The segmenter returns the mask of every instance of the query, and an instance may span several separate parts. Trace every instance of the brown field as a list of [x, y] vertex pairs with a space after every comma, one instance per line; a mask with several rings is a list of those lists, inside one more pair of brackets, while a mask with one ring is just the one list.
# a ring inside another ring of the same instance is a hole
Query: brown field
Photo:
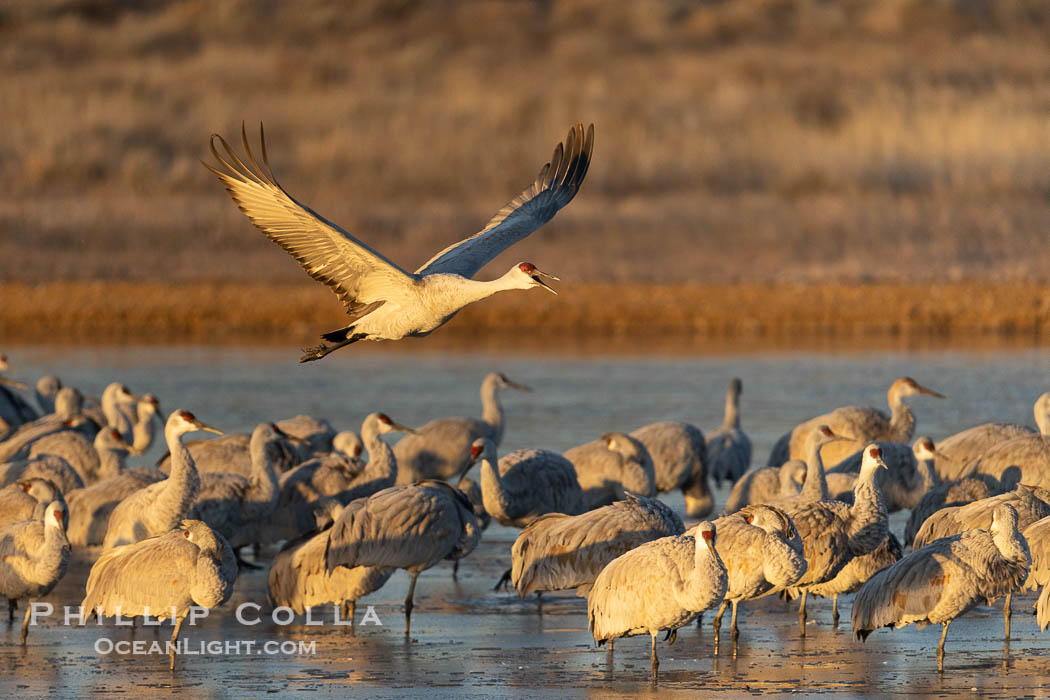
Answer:
[[604, 2], [597, 0], [274, 2], [189, 0], [0, 0], [0, 271], [0, 281], [32, 283], [100, 279], [142, 282], [296, 284], [302, 272], [253, 230], [199, 160], [209, 158], [208, 133], [236, 134], [242, 121], [266, 123], [273, 167], [291, 192], [410, 268], [479, 226], [529, 181], [571, 122], [596, 123], [595, 162], [578, 198], [545, 229], [498, 259], [481, 276], [493, 276], [519, 260], [531, 260], [571, 282], [647, 284], [895, 282], [1025, 282], [1050, 278], [1050, 9], [1043, 0], [899, 0], [894, 2], [767, 0]]
[[[882, 349], [894, 347], [1035, 345], [1050, 342], [1050, 289], [1029, 283], [851, 284], [829, 283], [805, 285], [762, 284], [692, 285], [560, 285], [558, 298], [538, 291], [499, 295], [470, 307], [426, 341], [427, 347], [636, 352], [795, 348], [818, 346]], [[29, 285], [14, 282], [1, 285], [0, 337], [7, 343], [144, 343], [280, 344], [294, 348], [315, 343], [318, 333], [336, 328], [344, 323], [339, 302], [322, 287], [311, 283], [262, 285], [120, 282], [87, 281]], [[410, 341], [380, 347], [400, 350], [421, 347]]]

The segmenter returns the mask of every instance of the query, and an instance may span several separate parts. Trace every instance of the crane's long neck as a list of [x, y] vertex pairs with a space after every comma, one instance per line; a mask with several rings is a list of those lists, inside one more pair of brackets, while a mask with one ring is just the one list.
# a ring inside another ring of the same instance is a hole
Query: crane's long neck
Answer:
[[216, 607], [224, 602], [228, 595], [231, 583], [223, 576], [222, 558], [223, 554], [222, 550], [218, 543], [213, 541], [201, 543], [194, 571], [193, 580], [190, 587], [190, 596], [196, 604], [208, 608]]
[[70, 548], [64, 529], [54, 522], [45, 522], [43, 526], [44, 530], [44, 544], [42, 548], [30, 554], [30, 575], [38, 585], [45, 585], [55, 579], [55, 573], [60, 574], [68, 564]]
[[820, 449], [825, 443], [819, 440], [810, 440], [807, 444], [807, 468], [805, 480], [799, 496], [805, 502], [826, 500], [830, 497], [821, 456]]
[[193, 458], [189, 450], [182, 442], [182, 434], [166, 429], [165, 434], [167, 445], [171, 455], [169, 476], [153, 504], [151, 518], [156, 526], [151, 529], [150, 536], [158, 535], [177, 526], [186, 517], [200, 490], [200, 478]]
[[245, 498], [245, 506], [251, 511], [251, 506], [256, 506], [260, 513], [250, 512], [246, 515], [250, 518], [257, 518], [264, 517], [276, 505], [280, 492], [272, 454], [271, 442], [266, 434], [256, 431], [252, 436], [249, 447], [251, 463], [251, 472], [249, 477], [250, 489]]
[[501, 442], [505, 425], [504, 411], [499, 398], [496, 375], [490, 375], [483, 383], [480, 391], [483, 408], [482, 419], [490, 428], [490, 435], [486, 435], [497, 447]]
[[940, 481], [935, 469], [933, 459], [917, 459], [917, 471], [920, 483], [919, 486], [923, 494], [938, 485]]
[[800, 551], [796, 551], [779, 533], [766, 531], [762, 544], [763, 577], [774, 586], [789, 586], [796, 582], [806, 567], [806, 563]]
[[704, 541], [699, 530], [694, 537], [696, 541], [692, 571], [686, 576], [678, 592], [679, 603], [687, 610], [701, 611], [712, 607], [724, 598], [728, 585], [727, 571], [713, 543]]
[[124, 472], [126, 468], [126, 461], [128, 454], [127, 450], [121, 449], [102, 448], [96, 450], [98, 454], [100, 462], [99, 471], [99, 479], [106, 479], [118, 476]]
[[910, 442], [914, 433], [916, 421], [915, 414], [911, 407], [907, 405], [895, 387], [891, 387], [887, 397], [891, 413], [889, 441], [905, 443]]
[[1046, 411], [1046, 407], [1042, 401], [1036, 403], [1034, 413], [1035, 421], [1041, 435], [1050, 437], [1050, 411]]
[[779, 495], [784, 497], [797, 495], [800, 491], [796, 478], [797, 472], [800, 466], [798, 460], [790, 460], [783, 465], [779, 469], [778, 475], [779, 479]]
[[876, 478], [876, 469], [862, 467], [861, 471], [853, 490], [854, 502], [850, 509], [848, 534], [849, 538], [848, 547], [857, 556], [871, 552], [881, 544], [888, 534], [888, 514]]
[[138, 414], [137, 419], [133, 427], [133, 438], [132, 447], [140, 454], [148, 450], [154, 440], [155, 434], [155, 421], [153, 420], [154, 414], [142, 411]]
[[740, 425], [739, 414], [739, 394], [732, 386], [727, 392], [725, 400], [725, 407], [723, 427], [729, 429], [739, 429]]
[[1007, 525], [1000, 527], [999, 531], [994, 535], [993, 540], [997, 548], [1004, 558], [1020, 563], [1024, 562], [1026, 567], [1030, 567], [1032, 563], [1031, 553], [1028, 542], [1019, 531], [1015, 521], [1010, 521]]
[[362, 427], [361, 437], [369, 456], [369, 460], [361, 477], [368, 481], [379, 479], [397, 480], [397, 464], [396, 457], [391, 447], [381, 438], [377, 428], [373, 421], [367, 421]]
[[494, 457], [486, 455], [481, 461], [481, 485], [483, 504], [489, 514], [498, 519], [509, 519], [512, 500], [505, 487]]

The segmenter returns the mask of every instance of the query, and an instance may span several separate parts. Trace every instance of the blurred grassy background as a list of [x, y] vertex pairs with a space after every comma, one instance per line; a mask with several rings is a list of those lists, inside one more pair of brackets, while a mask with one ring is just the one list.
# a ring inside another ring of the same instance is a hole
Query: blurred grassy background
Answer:
[[[1050, 269], [1050, 4], [1042, 0], [742, 0], [606, 2], [599, 0], [414, 1], [0, 0], [0, 188], [0, 281], [35, 284], [57, 280], [311, 284], [295, 262], [254, 230], [199, 160], [210, 158], [206, 139], [213, 130], [234, 137], [242, 122], [266, 122], [270, 161], [287, 190], [412, 270], [442, 247], [479, 229], [491, 214], [528, 184], [572, 122], [596, 123], [595, 161], [579, 196], [550, 225], [494, 262], [479, 276], [496, 277], [517, 260], [529, 260], [573, 283], [659, 283], [1010, 282], [1047, 280]], [[313, 299], [340, 309], [320, 288]]]

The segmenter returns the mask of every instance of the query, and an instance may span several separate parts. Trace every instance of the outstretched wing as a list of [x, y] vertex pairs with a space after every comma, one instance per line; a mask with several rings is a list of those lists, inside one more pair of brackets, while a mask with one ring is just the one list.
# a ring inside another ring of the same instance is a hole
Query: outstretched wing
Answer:
[[495, 257], [552, 219], [557, 212], [574, 198], [588, 170], [593, 146], [593, 124], [584, 132], [583, 124], [578, 124], [570, 130], [565, 144], [559, 143], [555, 149], [551, 161], [543, 166], [534, 182], [519, 195], [499, 210], [482, 231], [443, 250], [418, 269], [416, 274], [452, 273], [470, 278]]
[[[212, 134], [211, 149], [222, 170], [204, 163], [207, 168], [220, 177], [239, 207], [264, 234], [296, 259], [311, 277], [333, 288], [350, 315], [360, 314], [367, 306], [384, 301], [393, 290], [413, 284], [413, 278], [398, 266], [347, 232], [296, 200], [276, 181], [268, 162], [262, 125], [260, 123], [260, 139], [264, 167], [260, 167], [249, 147], [245, 129], [242, 123], [242, 141], [249, 165], [244, 163], [220, 135]], [[221, 156], [216, 147], [216, 139], [222, 146], [228, 157]]]

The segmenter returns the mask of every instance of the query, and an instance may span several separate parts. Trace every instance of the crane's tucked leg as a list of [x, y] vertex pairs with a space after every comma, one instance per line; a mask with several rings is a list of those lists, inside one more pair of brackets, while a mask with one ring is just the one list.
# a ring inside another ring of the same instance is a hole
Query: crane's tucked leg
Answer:
[[944, 645], [947, 633], [951, 620], [947, 620], [943, 625], [942, 632], [937, 650], [938, 664], [938, 672], [943, 671], [943, 665]]
[[739, 630], [737, 624], [737, 617], [738, 601], [734, 600], [732, 604], [731, 633], [732, 639], [735, 643], [739, 636]]
[[1011, 608], [1012, 592], [1006, 595], [1004, 605], [1004, 637], [1006, 640], [1010, 640], [1011, 630], [1011, 619], [1012, 613]]
[[181, 626], [184, 618], [181, 617], [177, 619], [170, 642], [169, 649], [169, 657], [170, 659], [169, 670], [173, 671], [175, 667], [175, 653], [177, 641]]
[[718, 645], [720, 636], [720, 629], [723, 616], [727, 606], [727, 602], [724, 598], [717, 612], [713, 623], [714, 641], [716, 649]]
[[798, 616], [801, 636], [805, 638], [806, 632], [805, 628], [806, 622], [806, 609], [807, 591], [803, 590], [801, 593], [801, 598]]
[[655, 684], [658, 682], [658, 673], [659, 663], [656, 651], [656, 641], [658, 632], [654, 633], [651, 633], [651, 663], [652, 683]]
[[409, 590], [405, 602], [406, 623], [405, 630], [406, 637], [410, 636], [410, 624], [411, 612], [413, 608], [413, 602], [414, 590], [417, 578], [419, 574], [414, 572], [411, 576], [411, 580]]
[[300, 357], [300, 363], [318, 360], [323, 358], [334, 351], [364, 338], [365, 334], [356, 334], [346, 338], [346, 332], [350, 329], [339, 329], [341, 330], [326, 333], [321, 336], [323, 339], [332, 343], [331, 345], [324, 343], [308, 348], [303, 349], [304, 354]]
[[30, 612], [32, 609], [32, 601], [27, 601], [25, 613], [21, 629], [21, 645], [25, 647], [27, 636], [28, 628], [30, 617]]

